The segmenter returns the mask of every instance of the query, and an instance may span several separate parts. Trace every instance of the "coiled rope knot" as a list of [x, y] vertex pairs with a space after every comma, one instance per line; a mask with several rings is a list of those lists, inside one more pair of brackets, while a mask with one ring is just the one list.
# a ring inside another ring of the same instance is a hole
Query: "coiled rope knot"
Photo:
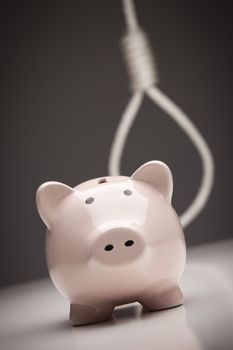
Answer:
[[126, 64], [129, 77], [130, 81], [130, 86], [133, 92], [146, 90], [148, 88], [158, 83], [158, 72], [156, 68], [156, 65], [148, 38], [146, 34], [142, 29], [138, 27], [137, 29], [126, 33], [121, 42], [121, 46], [123, 53], [124, 60]]

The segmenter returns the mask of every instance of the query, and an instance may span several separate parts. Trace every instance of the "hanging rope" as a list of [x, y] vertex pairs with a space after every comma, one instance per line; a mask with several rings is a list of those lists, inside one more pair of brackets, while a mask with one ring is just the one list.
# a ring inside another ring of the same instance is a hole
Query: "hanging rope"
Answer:
[[127, 32], [122, 41], [122, 48], [124, 57], [129, 75], [131, 90], [132, 88], [132, 95], [128, 104], [123, 114], [115, 135], [110, 153], [109, 164], [109, 171], [110, 175], [115, 176], [120, 174], [120, 165], [123, 152], [127, 137], [135, 119], [142, 102], [144, 94], [147, 94], [149, 98], [170, 116], [182, 129], [187, 135], [196, 148], [201, 159], [203, 172], [201, 184], [195, 197], [190, 205], [180, 217], [181, 223], [183, 227], [187, 226], [197, 217], [204, 207], [209, 197], [213, 185], [214, 175], [214, 161], [210, 150], [204, 138], [186, 114], [157, 87], [158, 81], [158, 74], [149, 41], [146, 35], [137, 22], [136, 14], [133, 0], [122, 0], [123, 10], [125, 16], [127, 27]]

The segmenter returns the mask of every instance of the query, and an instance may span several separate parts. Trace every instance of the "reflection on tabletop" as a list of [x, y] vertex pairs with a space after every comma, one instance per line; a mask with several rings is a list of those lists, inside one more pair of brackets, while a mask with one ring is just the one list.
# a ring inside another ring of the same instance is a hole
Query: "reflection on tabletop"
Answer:
[[0, 291], [0, 350], [23, 349], [57, 349], [120, 349], [165, 349], [193, 350], [202, 349], [233, 349], [233, 240], [193, 248], [188, 251], [188, 260], [184, 275], [181, 282], [181, 286], [185, 297], [184, 305], [176, 308], [157, 312], [146, 312], [139, 304], [135, 303], [122, 306], [115, 309], [112, 320], [89, 326], [71, 327], [67, 321], [68, 317], [69, 305], [53, 286], [49, 280], [42, 280], [9, 288], [5, 288]]

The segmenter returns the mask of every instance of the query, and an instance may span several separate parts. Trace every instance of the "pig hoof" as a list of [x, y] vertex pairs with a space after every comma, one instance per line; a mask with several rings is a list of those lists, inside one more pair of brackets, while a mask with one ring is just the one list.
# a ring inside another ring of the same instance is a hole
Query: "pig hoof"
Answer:
[[113, 308], [107, 307], [105, 307], [99, 308], [87, 305], [81, 304], [71, 304], [70, 307], [70, 318], [69, 316], [70, 321], [73, 326], [84, 325], [100, 322], [106, 321], [112, 317]]
[[158, 294], [152, 295], [152, 294], [144, 296], [140, 301], [140, 302], [147, 310], [152, 311], [166, 309], [178, 306], [183, 304], [183, 295], [179, 287], [177, 286], [176, 286], [160, 294]]

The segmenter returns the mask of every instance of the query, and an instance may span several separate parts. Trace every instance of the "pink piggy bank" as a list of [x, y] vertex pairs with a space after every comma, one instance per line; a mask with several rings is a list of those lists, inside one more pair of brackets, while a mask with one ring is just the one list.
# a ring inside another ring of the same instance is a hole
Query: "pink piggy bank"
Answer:
[[184, 237], [181, 225], [178, 217], [171, 205], [173, 183], [171, 173], [167, 165], [158, 161], [150, 161], [137, 169], [131, 177], [122, 176], [98, 178], [83, 183], [73, 188], [59, 182], [46, 182], [39, 187], [36, 197], [39, 214], [47, 227], [46, 242], [46, 253], [48, 266], [51, 278], [59, 291], [70, 300], [70, 320], [73, 325], [81, 325], [103, 321], [111, 318], [114, 306], [137, 301], [147, 309], [151, 311], [174, 307], [182, 304], [183, 298], [178, 283], [184, 268], [186, 257], [186, 250]]

